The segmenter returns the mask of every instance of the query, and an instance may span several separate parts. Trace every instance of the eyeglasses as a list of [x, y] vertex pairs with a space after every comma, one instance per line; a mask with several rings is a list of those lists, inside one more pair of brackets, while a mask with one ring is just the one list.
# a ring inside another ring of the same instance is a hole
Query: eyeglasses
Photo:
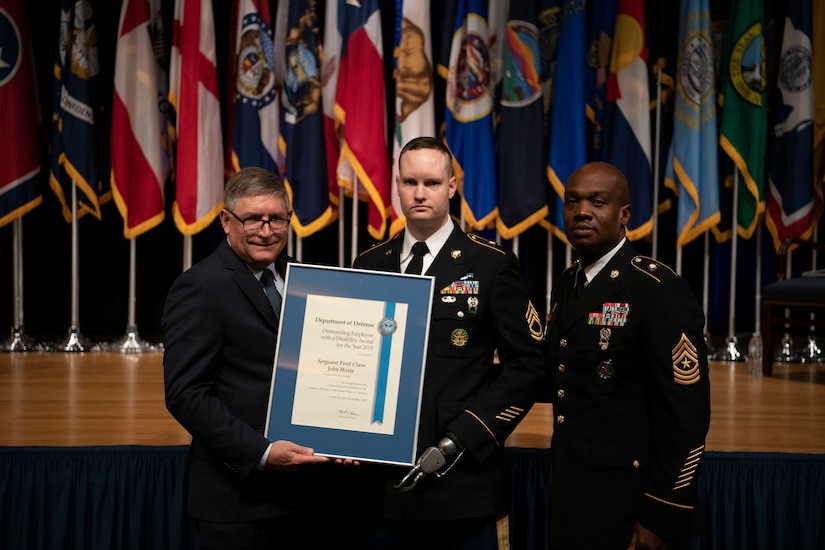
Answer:
[[265, 225], [269, 225], [271, 231], [282, 231], [287, 229], [292, 214], [290, 211], [285, 218], [275, 217], [270, 217], [269, 219], [255, 218], [242, 218], [240, 217], [229, 209], [224, 209], [241, 223], [245, 231], [251, 233], [255, 233], [261, 231]]

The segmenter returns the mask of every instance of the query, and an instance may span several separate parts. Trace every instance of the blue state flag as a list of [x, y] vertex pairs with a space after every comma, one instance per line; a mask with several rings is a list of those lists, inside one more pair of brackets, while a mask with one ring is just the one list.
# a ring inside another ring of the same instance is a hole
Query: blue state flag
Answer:
[[480, 0], [459, 0], [449, 42], [450, 46], [450, 55], [447, 67], [446, 115], [445, 119], [446, 132], [445, 139], [453, 154], [459, 169], [456, 174], [462, 201], [462, 212], [469, 226], [477, 230], [493, 227], [498, 216], [496, 174], [494, 153], [493, 100], [491, 76], [491, 63], [488, 36], [487, 3]]
[[277, 173], [281, 172], [283, 160], [278, 144], [279, 131], [279, 96], [275, 73], [277, 66], [269, 6], [268, 1], [236, 0], [234, 7], [236, 20], [233, 73], [235, 77], [234, 95], [231, 112], [231, 173], [250, 166], [261, 167]]
[[719, 223], [721, 219], [719, 194], [715, 83], [709, 0], [691, 0], [681, 5], [679, 33], [679, 43], [683, 45], [678, 63], [674, 111], [674, 129], [666, 169], [666, 185], [678, 195], [677, 226], [677, 247], [682, 247]]
[[766, 224], [773, 238], [774, 245], [777, 251], [785, 239], [798, 236], [807, 237], [812, 233], [814, 216], [813, 134], [812, 29], [812, 10], [810, 0], [790, 0], [784, 22], [776, 91], [772, 96], [773, 102], [771, 129], [769, 133], [771, 160], [766, 197], [768, 213]]
[[286, 20], [285, 59], [279, 61], [285, 68], [281, 117], [281, 143], [285, 158], [285, 184], [290, 193], [294, 214], [291, 225], [298, 237], [306, 237], [325, 227], [335, 220], [335, 213], [330, 203], [327, 179], [323, 110], [321, 102], [322, 94], [320, 30], [314, 2], [307, 0], [289, 0]]
[[497, 131], [497, 148], [499, 172], [499, 217], [497, 221], [498, 232], [503, 238], [510, 239], [522, 233], [543, 219], [547, 212], [545, 193], [543, 121], [540, 38], [535, 9], [531, 2], [512, 2], [504, 35], [502, 67], [500, 119]]
[[67, 222], [72, 222], [72, 185], [77, 187], [77, 218], [90, 213], [100, 220], [101, 216], [100, 206], [112, 198], [107, 177], [101, 180], [101, 175], [108, 172], [98, 162], [105, 157], [102, 137], [99, 125], [102, 111], [99, 94], [100, 64], [98, 58], [97, 30], [95, 26], [93, 4], [87, 0], [63, 0], [61, 6], [58, 49], [54, 67], [54, 87], [52, 129], [50, 186], [60, 200], [64, 217]]
[[566, 242], [562, 216], [564, 193], [564, 186], [570, 174], [586, 162], [586, 138], [587, 116], [585, 101], [585, 58], [587, 47], [585, 40], [585, 6], [582, 0], [564, 2], [561, 34], [553, 94], [552, 113], [547, 166], [547, 174], [552, 190], [549, 194], [549, 225], [552, 232]]
[[592, 129], [591, 157], [593, 161], [603, 160], [603, 138], [605, 109], [607, 102], [607, 79], [609, 71], [611, 48], [615, 28], [618, 0], [595, 0], [592, 4], [592, 12], [588, 34], [589, 39], [586, 61], [587, 65], [585, 73], [585, 91], [587, 115]]

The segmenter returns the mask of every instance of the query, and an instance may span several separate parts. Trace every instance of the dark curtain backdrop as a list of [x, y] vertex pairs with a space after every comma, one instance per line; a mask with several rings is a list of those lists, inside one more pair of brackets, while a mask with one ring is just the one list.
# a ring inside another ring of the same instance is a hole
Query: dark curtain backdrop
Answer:
[[[192, 522], [184, 512], [184, 474], [188, 447], [117, 446], [74, 448], [40, 447], [0, 447], [0, 547], [9, 549], [48, 550], [128, 549], [181, 550], [195, 548], [196, 538]], [[705, 532], [691, 544], [692, 550], [764, 550], [785, 549], [811, 550], [825, 548], [825, 455], [707, 452], [704, 459], [699, 488], [705, 509]], [[550, 471], [549, 449], [508, 448], [506, 452], [512, 487], [510, 529], [513, 550], [542, 550], [548, 548]]]

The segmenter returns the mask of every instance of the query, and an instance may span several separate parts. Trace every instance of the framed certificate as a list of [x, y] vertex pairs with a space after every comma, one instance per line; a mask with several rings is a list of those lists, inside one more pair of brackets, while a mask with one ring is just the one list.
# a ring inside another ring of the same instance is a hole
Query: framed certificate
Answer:
[[283, 439], [313, 448], [321, 456], [412, 466], [417, 456], [416, 444], [434, 281], [433, 277], [297, 264], [289, 264], [287, 268], [279, 336], [276, 351], [265, 434], [271, 441]]

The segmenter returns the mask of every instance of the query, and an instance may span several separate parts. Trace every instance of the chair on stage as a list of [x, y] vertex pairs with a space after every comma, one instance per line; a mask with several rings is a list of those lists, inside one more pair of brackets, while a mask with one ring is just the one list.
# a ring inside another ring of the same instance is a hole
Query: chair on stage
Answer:
[[[808, 360], [817, 361], [825, 359], [816, 342], [816, 331], [825, 327], [825, 269], [815, 269], [801, 273], [799, 276], [790, 276], [788, 265], [789, 252], [793, 248], [806, 248], [814, 252], [825, 252], [825, 245], [810, 240], [798, 238], [789, 238], [783, 242], [778, 253], [777, 270], [777, 281], [766, 285], [762, 289], [763, 364], [763, 375], [771, 376], [774, 360]], [[793, 333], [806, 335], [808, 343], [807, 347], [800, 356], [796, 356], [791, 344], [791, 337]], [[778, 356], [774, 352], [777, 334], [782, 334]]]

